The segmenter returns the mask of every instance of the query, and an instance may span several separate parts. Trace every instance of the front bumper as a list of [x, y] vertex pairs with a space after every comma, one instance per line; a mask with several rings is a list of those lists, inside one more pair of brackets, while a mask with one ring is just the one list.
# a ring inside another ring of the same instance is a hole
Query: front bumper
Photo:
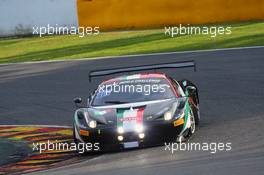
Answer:
[[[169, 121], [160, 120], [144, 122], [144, 130], [142, 133], [144, 133], [144, 138], [140, 138], [139, 135], [141, 133], [134, 132], [126, 132], [122, 134], [117, 134], [117, 127], [113, 126], [99, 125], [98, 128], [92, 129], [91, 128], [87, 129], [81, 129], [77, 127], [78, 133], [83, 142], [90, 143], [100, 143], [100, 147], [104, 149], [110, 146], [118, 146], [122, 148], [127, 143], [137, 142], [139, 147], [161, 144], [167, 141], [176, 140], [177, 137], [182, 130], [184, 122], [181, 121], [184, 119], [177, 119], [179, 120]], [[118, 136], [122, 136], [124, 140], [120, 141], [118, 140]]]

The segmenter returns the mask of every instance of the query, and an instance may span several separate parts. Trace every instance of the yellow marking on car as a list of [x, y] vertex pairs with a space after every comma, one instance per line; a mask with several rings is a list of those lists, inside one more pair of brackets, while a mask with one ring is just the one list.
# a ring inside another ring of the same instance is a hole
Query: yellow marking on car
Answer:
[[88, 136], [89, 136], [89, 131], [83, 130], [81, 129], [79, 133], [81, 134], [79, 135]]
[[175, 121], [174, 122], [174, 127], [176, 127], [180, 125], [184, 124], [184, 120], [185, 119], [181, 118]]

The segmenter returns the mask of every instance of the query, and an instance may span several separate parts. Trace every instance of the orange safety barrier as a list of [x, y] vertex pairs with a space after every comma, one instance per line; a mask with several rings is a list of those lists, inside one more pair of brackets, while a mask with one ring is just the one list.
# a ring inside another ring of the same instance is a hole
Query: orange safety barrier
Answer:
[[79, 21], [79, 26], [99, 26], [102, 30], [106, 30], [140, 28], [150, 28], [159, 27], [167, 25], [186, 24], [195, 24], [212, 23], [234, 21], [255, 20], [260, 19], [264, 19], [264, 0], [77, 0], [78, 17]]

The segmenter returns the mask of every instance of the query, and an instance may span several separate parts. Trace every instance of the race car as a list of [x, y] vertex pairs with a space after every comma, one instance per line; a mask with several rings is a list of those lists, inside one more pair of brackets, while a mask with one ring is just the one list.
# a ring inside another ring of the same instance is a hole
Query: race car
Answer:
[[[74, 112], [73, 131], [73, 135], [75, 143], [99, 143], [100, 150], [116, 148], [126, 149], [158, 144], [173, 140], [180, 142], [188, 140], [195, 132], [200, 119], [198, 89], [190, 80], [175, 80], [164, 73], [148, 72], [143, 73], [137, 73], [120, 76], [103, 81], [93, 93], [89, 97], [85, 106], [81, 106], [82, 98], [75, 98], [74, 101], [78, 109]], [[95, 71], [90, 72], [89, 77], [96, 77], [110, 75], [120, 73], [129, 73], [137, 71], [191, 67], [195, 67], [195, 63], [191, 60], [186, 62], [180, 62], [164, 64], [152, 65]]]

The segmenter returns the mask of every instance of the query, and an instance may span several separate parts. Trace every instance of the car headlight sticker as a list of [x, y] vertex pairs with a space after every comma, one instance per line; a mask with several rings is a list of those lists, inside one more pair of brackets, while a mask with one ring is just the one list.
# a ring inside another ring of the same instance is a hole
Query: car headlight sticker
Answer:
[[167, 121], [172, 119], [173, 115], [171, 111], [167, 111], [164, 115], [164, 120]]

